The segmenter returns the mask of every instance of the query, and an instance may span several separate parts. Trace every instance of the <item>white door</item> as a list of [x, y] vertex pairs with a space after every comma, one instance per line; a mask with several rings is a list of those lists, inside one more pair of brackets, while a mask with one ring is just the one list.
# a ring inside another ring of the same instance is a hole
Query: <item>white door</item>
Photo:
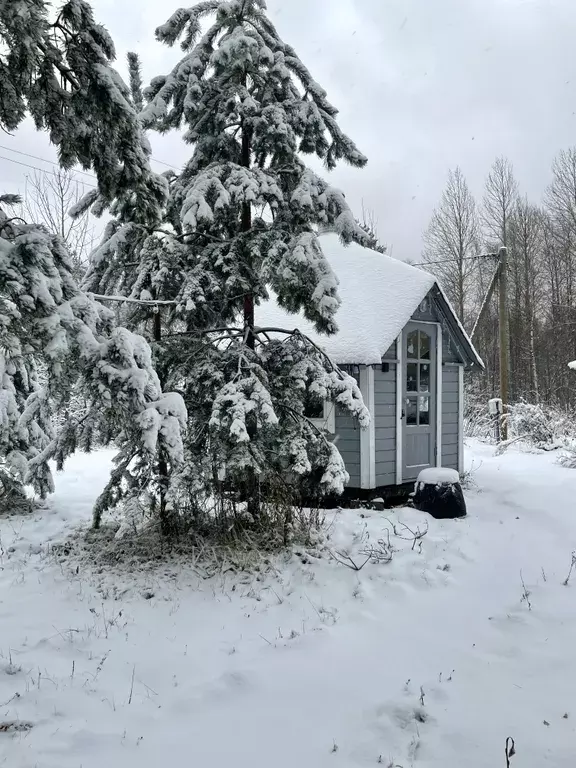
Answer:
[[436, 464], [436, 339], [437, 329], [434, 325], [411, 323], [403, 331], [403, 369], [402, 402], [403, 482], [415, 480], [421, 470]]

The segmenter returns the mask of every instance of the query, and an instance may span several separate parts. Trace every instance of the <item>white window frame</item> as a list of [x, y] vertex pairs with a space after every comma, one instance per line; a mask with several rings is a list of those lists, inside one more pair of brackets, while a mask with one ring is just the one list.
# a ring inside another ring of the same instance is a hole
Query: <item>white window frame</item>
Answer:
[[325, 400], [323, 403], [323, 416], [316, 418], [309, 418], [310, 422], [319, 429], [331, 434], [335, 434], [335, 412], [336, 408], [334, 402]]
[[361, 485], [361, 489], [372, 489], [376, 488], [375, 435], [375, 388], [374, 384], [375, 380], [374, 366], [367, 366], [360, 368], [359, 379], [359, 384], [365, 406], [368, 410], [370, 415], [370, 422], [368, 427], [361, 430], [360, 437], [360, 463]]

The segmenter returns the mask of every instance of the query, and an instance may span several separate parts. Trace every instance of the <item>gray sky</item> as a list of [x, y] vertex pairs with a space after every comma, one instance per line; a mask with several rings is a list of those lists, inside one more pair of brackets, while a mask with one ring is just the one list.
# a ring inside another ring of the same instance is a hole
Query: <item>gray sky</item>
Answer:
[[[494, 158], [502, 153], [513, 162], [522, 191], [538, 203], [549, 180], [551, 160], [559, 150], [576, 144], [576, 0], [268, 0], [269, 12], [284, 39], [292, 45], [340, 111], [340, 123], [370, 160], [363, 171], [342, 166], [330, 175], [330, 182], [343, 189], [354, 209], [360, 212], [361, 201], [376, 214], [381, 239], [392, 247], [393, 256], [417, 259], [422, 249], [421, 236], [444, 185], [448, 169], [460, 164], [476, 196], [481, 197], [483, 180]], [[153, 32], [183, 0], [160, 3], [156, 0], [92, 0], [97, 17], [112, 32], [121, 59], [127, 50], [136, 49], [143, 58], [145, 79], [166, 72], [177, 59], [180, 50], [170, 50], [155, 42]], [[0, 133], [0, 145], [47, 158], [56, 157], [45, 136], [37, 135], [28, 124], [12, 138]], [[180, 167], [188, 151], [176, 136], [152, 138], [154, 157]], [[0, 158], [3, 191], [23, 190], [27, 169]], [[51, 169], [49, 165], [0, 149], [1, 156]]]

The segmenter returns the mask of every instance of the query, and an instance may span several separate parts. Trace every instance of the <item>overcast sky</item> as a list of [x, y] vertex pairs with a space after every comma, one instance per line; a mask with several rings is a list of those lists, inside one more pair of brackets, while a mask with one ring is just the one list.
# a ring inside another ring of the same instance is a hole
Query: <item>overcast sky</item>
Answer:
[[[549, 180], [551, 160], [559, 150], [576, 144], [576, 0], [268, 0], [269, 12], [283, 38], [292, 45], [340, 111], [340, 124], [370, 160], [365, 170], [341, 167], [330, 175], [331, 182], [342, 189], [357, 212], [363, 203], [376, 214], [380, 236], [398, 258], [418, 258], [422, 247], [421, 236], [444, 185], [448, 169], [460, 165], [474, 192], [481, 198], [483, 180], [496, 155], [506, 155], [513, 163], [523, 192], [537, 203]], [[156, 0], [92, 0], [97, 17], [111, 32], [122, 60], [127, 50], [136, 49], [143, 58], [145, 80], [169, 70], [179, 53], [155, 42], [153, 31], [183, 0], [160, 2]], [[0, 134], [0, 145], [46, 158], [56, 157], [45, 136], [37, 135], [28, 124], [12, 138]], [[152, 140], [155, 158], [178, 166], [186, 159], [186, 149], [175, 136]], [[0, 158], [3, 191], [22, 190], [28, 169]], [[50, 169], [50, 165], [0, 149], [0, 156]], [[118, 67], [125, 72], [123, 59]]]

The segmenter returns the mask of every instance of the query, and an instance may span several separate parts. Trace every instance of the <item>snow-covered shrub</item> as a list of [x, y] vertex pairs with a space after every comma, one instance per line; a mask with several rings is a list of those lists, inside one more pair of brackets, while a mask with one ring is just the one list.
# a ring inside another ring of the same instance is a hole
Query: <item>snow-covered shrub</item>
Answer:
[[[541, 449], [557, 447], [576, 436], [576, 415], [560, 408], [543, 404], [533, 404], [522, 401], [508, 406], [507, 418], [510, 439]], [[489, 442], [496, 441], [494, 416], [489, 413], [489, 401], [486, 397], [466, 392], [464, 413], [464, 434], [468, 437], [474, 437]]]
[[520, 402], [508, 407], [508, 423], [511, 437], [517, 437], [534, 446], [540, 448], [552, 447], [555, 439], [555, 423], [550, 410], [539, 404], [532, 404], [525, 402]]
[[32, 507], [31, 502], [27, 496], [20, 473], [4, 457], [0, 457], [0, 515], [7, 514], [21, 514], [31, 511]]
[[466, 491], [470, 491], [478, 489], [478, 484], [475, 478], [476, 473], [480, 467], [480, 464], [476, 464], [472, 463], [470, 467], [461, 472], [460, 473], [460, 484], [462, 489]]
[[541, 404], [535, 405], [520, 401], [509, 408], [509, 421], [511, 437], [519, 438], [533, 446], [542, 449], [548, 449], [560, 447], [569, 447], [576, 438], [576, 413], [560, 408]]
[[563, 452], [559, 455], [557, 460], [560, 465], [568, 468], [572, 469], [576, 468], [576, 441], [572, 440], [563, 446]]
[[495, 429], [494, 418], [489, 414], [488, 401], [483, 397], [476, 395], [466, 393], [464, 408], [464, 436], [491, 442], [495, 440]]

